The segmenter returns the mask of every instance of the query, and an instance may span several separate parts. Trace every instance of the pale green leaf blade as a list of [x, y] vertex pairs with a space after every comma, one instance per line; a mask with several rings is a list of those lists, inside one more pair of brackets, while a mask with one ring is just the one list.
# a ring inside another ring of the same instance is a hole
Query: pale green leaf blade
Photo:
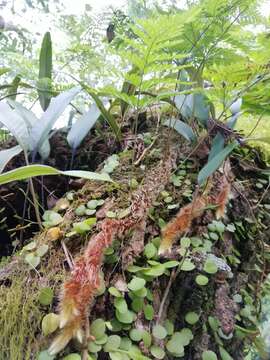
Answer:
[[80, 145], [82, 141], [94, 125], [98, 119], [101, 113], [96, 104], [93, 104], [88, 111], [83, 114], [80, 119], [75, 122], [72, 126], [68, 134], [67, 139], [68, 142], [71, 147], [71, 148], [75, 149]]
[[37, 176], [54, 175], [64, 175], [74, 177], [84, 178], [89, 180], [100, 181], [112, 181], [108, 174], [104, 173], [100, 174], [92, 172], [75, 170], [69, 171], [61, 171], [49, 166], [43, 165], [31, 165], [22, 167], [9, 171], [0, 175], [0, 185], [13, 181], [25, 180], [26, 179]]
[[220, 152], [209, 161], [201, 170], [198, 175], [198, 184], [200, 185], [211, 175], [220, 167], [222, 163], [226, 158], [233, 150], [234, 148], [238, 146], [238, 143], [235, 141], [228, 145]]
[[60, 173], [67, 176], [82, 178], [90, 180], [99, 181], [105, 181], [112, 182], [112, 181], [110, 177], [107, 173], [97, 173], [88, 171], [76, 170], [72, 170], [70, 171], [61, 171]]
[[7, 164], [11, 159], [17, 155], [23, 150], [20, 145], [18, 145], [11, 148], [4, 150], [0, 151], [0, 173], [1, 173]]
[[54, 125], [57, 120], [64, 111], [69, 104], [77, 94], [81, 91], [81, 87], [74, 87], [57, 96], [57, 97], [52, 99], [50, 105], [42, 116], [40, 120], [33, 127], [30, 135], [31, 135], [32, 146], [35, 151], [38, 151], [40, 147], [44, 142], [47, 138], [50, 131]]
[[9, 104], [18, 114], [25, 122], [28, 128], [31, 129], [38, 120], [38, 119], [32, 111], [26, 108], [18, 102], [10, 99], [6, 100]]
[[16, 139], [21, 147], [25, 150], [27, 150], [29, 146], [28, 147], [29, 141], [29, 136], [27, 128], [25, 123], [23, 119], [5, 103], [4, 102], [0, 102], [0, 123], [2, 123], [11, 133]]
[[217, 154], [222, 151], [222, 150], [224, 147], [224, 138], [220, 132], [218, 132], [214, 138], [213, 140], [211, 149], [208, 157], [208, 161], [213, 160], [211, 159], [215, 157], [216, 153]]
[[[9, 99], [7, 101], [9, 104], [18, 114], [25, 122], [29, 132], [30, 132], [32, 128], [39, 120], [31, 110], [29, 110], [16, 101]], [[43, 160], [47, 159], [50, 153], [50, 144], [48, 139], [46, 139], [42, 145], [39, 150], [39, 152]], [[28, 150], [33, 151], [31, 147], [31, 142]]]
[[102, 102], [98, 96], [92, 91], [88, 88], [86, 88], [89, 94], [94, 100], [102, 115], [109, 125], [114, 133], [117, 139], [120, 140], [121, 138], [121, 132], [120, 128], [115, 119], [110, 113], [104, 106]]
[[[50, 32], [46, 32], [43, 38], [40, 52], [39, 61], [39, 80], [38, 85], [43, 89], [38, 91], [40, 104], [44, 112], [48, 107], [50, 103], [51, 96], [50, 95], [51, 90], [52, 68], [52, 45]], [[43, 80], [46, 79], [46, 81]]]
[[52, 70], [52, 44], [50, 32], [46, 32], [43, 38], [40, 52], [39, 63], [39, 79], [46, 78], [51, 78]]
[[169, 119], [165, 121], [164, 125], [175, 129], [178, 133], [184, 137], [189, 141], [194, 141], [196, 137], [191, 127], [182, 121], [178, 119]]

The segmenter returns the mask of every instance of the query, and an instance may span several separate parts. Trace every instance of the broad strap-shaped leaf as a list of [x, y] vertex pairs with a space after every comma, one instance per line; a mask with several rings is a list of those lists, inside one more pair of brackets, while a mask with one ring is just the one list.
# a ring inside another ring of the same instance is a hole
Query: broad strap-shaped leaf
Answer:
[[[8, 102], [25, 122], [28, 129], [29, 134], [30, 133], [33, 127], [39, 120], [31, 110], [29, 110], [23, 106], [19, 103], [15, 101], [8, 99]], [[39, 149], [39, 153], [42, 159], [45, 160], [47, 159], [50, 153], [50, 144], [48, 139], [47, 138]], [[34, 150], [31, 146], [32, 144], [30, 141], [29, 146], [29, 150], [32, 151]]]
[[196, 137], [191, 127], [182, 121], [178, 119], [172, 118], [173, 119], [169, 119], [164, 122], [164, 125], [175, 129], [178, 133], [184, 137], [186, 137], [184, 138], [189, 141], [193, 141], [197, 138]]
[[68, 171], [61, 171], [49, 166], [43, 165], [30, 165], [28, 166], [20, 167], [14, 170], [9, 171], [0, 175], [0, 185], [2, 185], [14, 181], [24, 180], [30, 178], [37, 176], [56, 175], [63, 175], [73, 177], [83, 178], [88, 180], [99, 181], [105, 181], [112, 182], [112, 181], [109, 175], [105, 173], [101, 173], [101, 174], [93, 172], [76, 170]]
[[232, 114], [232, 116], [228, 119], [227, 124], [227, 125], [230, 129], [234, 129], [235, 126], [238, 118], [241, 114], [243, 112], [239, 111], [241, 110], [242, 102], [242, 98], [239, 98], [230, 105], [229, 108]]
[[211, 175], [221, 166], [223, 162], [226, 158], [233, 150], [235, 148], [238, 146], [238, 142], [234, 141], [228, 145], [221, 151], [217, 154], [209, 161], [207, 163], [201, 170], [198, 175], [198, 185], [202, 185], [207, 178]]
[[51, 96], [50, 91], [51, 93], [52, 68], [52, 45], [50, 32], [46, 32], [43, 38], [40, 52], [39, 61], [39, 77], [38, 84], [39, 92], [38, 90], [39, 95], [39, 99], [42, 109], [45, 111], [48, 107], [50, 103]]
[[207, 122], [209, 118], [209, 114], [210, 108], [208, 103], [207, 102], [207, 98], [204, 94], [196, 93], [198, 94], [194, 94], [193, 101], [194, 110], [193, 111], [194, 116], [205, 126], [207, 126]]
[[192, 98], [193, 94], [185, 95], [180, 95], [182, 94], [175, 96], [175, 103], [177, 108], [183, 117], [186, 118], [186, 119], [191, 117], [192, 115]]
[[81, 143], [90, 130], [94, 125], [98, 119], [101, 113], [96, 104], [93, 104], [88, 111], [83, 114], [80, 119], [79, 119], [72, 125], [71, 129], [68, 134], [67, 139], [68, 142], [71, 148], [76, 149]]
[[93, 92], [89, 87], [85, 87], [84, 85], [84, 87], [89, 94], [94, 100], [102, 115], [107, 122], [108, 124], [111, 128], [117, 139], [120, 140], [121, 138], [121, 132], [120, 128], [115, 119], [106, 109], [102, 102], [98, 96], [98, 95]]
[[194, 117], [198, 119], [205, 127], [209, 118], [209, 114], [210, 108], [208, 104], [207, 103], [207, 99], [205, 95], [200, 93], [196, 93], [194, 94], [190, 94], [186, 95], [182, 94], [176, 96], [175, 98], [175, 102], [176, 106], [181, 114], [184, 118], [189, 119], [190, 117]]
[[0, 173], [2, 172], [7, 164], [11, 159], [17, 155], [23, 150], [21, 146], [19, 145], [18, 145], [11, 148], [3, 150], [0, 151]]
[[208, 157], [208, 161], [212, 160], [212, 158], [214, 158], [216, 154], [220, 153], [224, 147], [224, 138], [220, 132], [218, 132], [214, 138], [213, 141], [212, 145], [211, 150]]
[[242, 105], [242, 98], [240, 98], [238, 99], [231, 104], [229, 108], [232, 114], [233, 115], [239, 113]]
[[234, 114], [228, 119], [228, 120], [226, 124], [230, 129], [234, 129], [237, 121], [242, 112], [238, 112]]
[[42, 116], [40, 120], [34, 125], [30, 134], [30, 140], [35, 153], [37, 152], [48, 137], [48, 135], [57, 120], [64, 111], [68, 105], [73, 99], [82, 89], [79, 87], [74, 87], [62, 93], [55, 98], [52, 99], [50, 104], [48, 108]]
[[2, 102], [0, 102], [0, 123], [2, 123], [10, 132], [16, 139], [19, 144], [23, 149], [27, 151], [29, 148], [29, 136], [28, 129], [26, 125], [24, 120], [13, 110], [6, 103]]
[[8, 99], [7, 101], [12, 108], [17, 112], [20, 117], [22, 117], [26, 124], [26, 125], [30, 131], [32, 127], [33, 127], [38, 120], [38, 119], [32, 111], [26, 108], [18, 102], [11, 99]]

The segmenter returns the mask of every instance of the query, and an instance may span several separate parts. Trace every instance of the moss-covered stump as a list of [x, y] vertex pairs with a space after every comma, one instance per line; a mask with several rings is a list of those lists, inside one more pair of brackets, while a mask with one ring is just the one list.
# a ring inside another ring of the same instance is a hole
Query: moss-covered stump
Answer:
[[[269, 268], [269, 215], [270, 199], [267, 191], [268, 177], [263, 172], [262, 164], [256, 161], [251, 150], [241, 149], [231, 155], [229, 168], [217, 171], [202, 190], [196, 186], [198, 172], [208, 155], [208, 148], [205, 144], [195, 151], [181, 144], [179, 137], [171, 138], [170, 146], [166, 134], [158, 139], [155, 147], [145, 151], [135, 167], [133, 152], [128, 150], [108, 159], [105, 165], [115, 182], [107, 184], [87, 182], [81, 190], [70, 192], [58, 202], [54, 210], [44, 215], [45, 230], [33, 237], [30, 243], [0, 269], [1, 294], [0, 339], [1, 359], [19, 360], [36, 359], [60, 359], [71, 353], [81, 354], [83, 359], [178, 359], [244, 359], [246, 353], [255, 345], [262, 359], [268, 359], [258, 326], [260, 311], [260, 296]], [[166, 247], [160, 245], [169, 237]]]

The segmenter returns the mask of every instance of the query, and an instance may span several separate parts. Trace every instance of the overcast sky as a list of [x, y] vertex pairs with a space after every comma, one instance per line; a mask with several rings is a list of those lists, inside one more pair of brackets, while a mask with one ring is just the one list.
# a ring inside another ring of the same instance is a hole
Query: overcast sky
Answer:
[[[15, 24], [27, 28], [30, 32], [39, 33], [41, 37], [44, 32], [56, 30], [52, 20], [54, 19], [52, 14], [49, 15], [43, 14], [42, 15], [34, 9], [28, 7], [26, 12], [21, 12], [25, 4], [25, 0], [0, 0], [0, 14], [4, 17], [5, 21], [14, 23]], [[66, 10], [60, 13], [79, 15], [83, 13], [87, 4], [91, 6], [96, 13], [107, 7], [112, 6], [124, 9], [126, 4], [127, 0], [63, 0]], [[270, 0], [262, 0], [261, 10], [263, 15], [268, 16], [270, 15]], [[15, 9], [15, 14], [11, 12], [12, 3]], [[176, 2], [180, 5], [185, 1], [183, 0], [179, 0]], [[53, 34], [57, 37], [61, 34]]]

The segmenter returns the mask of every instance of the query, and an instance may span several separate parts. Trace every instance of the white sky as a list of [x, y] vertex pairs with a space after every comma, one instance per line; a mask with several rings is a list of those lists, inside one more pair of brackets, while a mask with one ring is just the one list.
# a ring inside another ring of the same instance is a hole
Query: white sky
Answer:
[[[26, 0], [13, 0], [13, 4], [15, 5], [15, 15], [10, 11], [12, 0], [0, 0], [0, 13], [4, 18], [6, 22], [11, 22], [26, 28], [31, 32], [35, 33], [39, 43], [39, 36], [41, 38], [46, 31], [51, 31], [54, 37], [54, 41], [58, 47], [62, 47], [65, 42], [65, 35], [60, 31], [55, 31], [55, 26], [52, 20], [53, 16], [52, 14], [46, 15], [28, 7], [26, 12], [21, 11]], [[112, 6], [125, 10], [127, 0], [63, 0], [66, 10], [60, 14], [68, 14], [79, 15], [84, 13], [86, 4], [91, 6], [95, 12], [99, 12], [103, 9]], [[263, 16], [270, 16], [270, 0], [262, 1], [261, 9]], [[180, 6], [183, 0], [178, 0], [177, 2]]]
[[[26, 12], [22, 12], [23, 5], [25, 5], [25, 0], [0, 0], [0, 14], [4, 17], [5, 21], [14, 23], [15, 25], [19, 25], [29, 30], [29, 31], [39, 33], [41, 37], [47, 31], [52, 31], [56, 29], [52, 21], [53, 15], [49, 15], [38, 13], [33, 9], [28, 7]], [[60, 14], [66, 14], [81, 15], [85, 10], [85, 6], [89, 5], [93, 8], [94, 12], [99, 12], [103, 9], [111, 6], [119, 8], [124, 10], [126, 6], [127, 0], [63, 0], [66, 9]], [[268, 16], [270, 15], [270, 0], [262, 0], [261, 10], [263, 15]], [[10, 10], [12, 4], [14, 3], [15, 13], [14, 15]], [[54, 34], [57, 38], [61, 39], [61, 34]], [[183, 3], [183, 0], [177, 0], [179, 4]]]
[[[93, 9], [98, 11], [105, 7], [112, 6], [122, 7], [126, 4], [126, 0], [74, 0], [65, 0], [65, 7], [66, 5], [68, 11], [79, 14], [83, 12], [86, 4], [90, 4]], [[76, 3], [76, 7], [75, 8], [74, 3]]]

